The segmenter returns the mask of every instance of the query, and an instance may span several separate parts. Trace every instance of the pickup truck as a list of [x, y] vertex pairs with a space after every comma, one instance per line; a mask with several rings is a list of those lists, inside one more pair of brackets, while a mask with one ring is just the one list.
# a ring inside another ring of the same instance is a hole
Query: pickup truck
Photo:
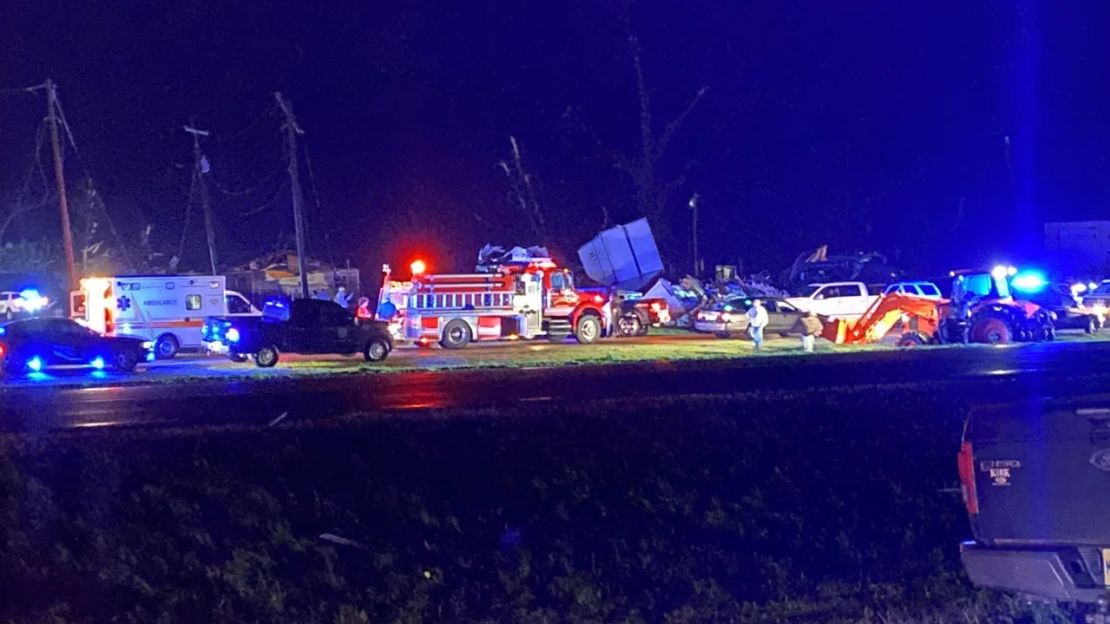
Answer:
[[282, 353], [352, 355], [360, 352], [368, 363], [385, 360], [393, 348], [393, 342], [385, 323], [373, 321], [356, 322], [348, 311], [334, 302], [310, 299], [299, 299], [288, 303], [279, 301], [267, 303], [261, 317], [209, 317], [205, 322], [202, 333], [208, 351], [225, 354], [235, 362], [244, 362], [251, 357], [259, 367], [268, 368], [276, 365]]
[[878, 292], [872, 293], [864, 282], [834, 282], [830, 283], [809, 284], [799, 296], [786, 298], [786, 301], [802, 311], [811, 311], [820, 316], [836, 319], [857, 319], [879, 298]]
[[963, 497], [974, 538], [961, 544], [961, 558], [970, 579], [976, 585], [1009, 591], [1044, 600], [1093, 604], [1106, 599], [1110, 582], [1110, 498], [1110, 402], [1096, 400], [1059, 403], [1034, 403], [974, 408], [967, 420], [957, 463]]

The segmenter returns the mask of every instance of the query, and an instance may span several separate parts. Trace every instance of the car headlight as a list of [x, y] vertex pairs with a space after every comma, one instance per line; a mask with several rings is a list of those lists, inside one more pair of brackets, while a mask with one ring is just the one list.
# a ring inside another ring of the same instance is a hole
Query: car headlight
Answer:
[[150, 350], [154, 348], [154, 342], [152, 341], [143, 341], [141, 344], [142, 349], [146, 350]]
[[226, 333], [225, 336], [228, 341], [234, 343], [238, 342], [240, 339], [240, 332], [235, 328], [229, 328]]

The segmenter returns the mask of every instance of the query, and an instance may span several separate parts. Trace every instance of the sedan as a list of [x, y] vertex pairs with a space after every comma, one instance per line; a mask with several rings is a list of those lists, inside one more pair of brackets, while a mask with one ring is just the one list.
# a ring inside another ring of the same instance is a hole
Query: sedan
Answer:
[[[746, 313], [755, 298], [749, 297], [734, 297], [721, 302], [702, 307], [695, 313], [693, 327], [698, 332], [711, 333], [720, 338], [727, 338], [736, 333], [746, 335], [748, 328], [748, 320]], [[771, 334], [790, 335], [795, 325], [803, 313], [797, 308], [783, 299], [775, 297], [760, 298], [767, 311], [769, 319], [765, 332]]]
[[0, 326], [0, 366], [7, 374], [20, 374], [28, 372], [39, 372], [49, 367], [67, 365], [87, 366], [99, 370], [109, 368], [123, 372], [131, 372], [139, 363], [153, 360], [152, 343], [135, 338], [121, 337], [105, 337], [71, 320], [51, 318], [38, 318], [10, 323]]

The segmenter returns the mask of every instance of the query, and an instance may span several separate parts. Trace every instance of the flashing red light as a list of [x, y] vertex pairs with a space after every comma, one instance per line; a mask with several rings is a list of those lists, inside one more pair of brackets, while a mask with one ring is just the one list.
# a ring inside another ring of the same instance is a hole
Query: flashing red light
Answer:
[[5, 352], [5, 348], [3, 344], [0, 344], [0, 358], [2, 358], [3, 357]]
[[426, 263], [420, 259], [416, 259], [410, 264], [410, 268], [413, 276], [423, 275], [427, 269]]

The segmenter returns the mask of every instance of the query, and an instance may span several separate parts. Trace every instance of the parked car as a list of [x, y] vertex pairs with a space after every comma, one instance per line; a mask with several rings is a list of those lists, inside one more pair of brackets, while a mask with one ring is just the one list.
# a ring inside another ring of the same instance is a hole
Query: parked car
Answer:
[[1083, 305], [1095, 312], [1105, 315], [1110, 308], [1110, 280], [1104, 280], [1093, 288], [1086, 292], [1082, 299]]
[[383, 361], [393, 349], [393, 342], [386, 323], [373, 321], [357, 323], [348, 311], [334, 302], [311, 299], [298, 299], [289, 303], [277, 301], [267, 303], [261, 317], [213, 317], [206, 319], [203, 330], [206, 348], [210, 351], [224, 354], [234, 361], [244, 362], [252, 357], [259, 367], [268, 368], [276, 365], [282, 353], [353, 355], [360, 352], [367, 362]]
[[39, 372], [53, 366], [64, 365], [78, 365], [101, 369], [110, 368], [123, 372], [131, 372], [139, 363], [153, 360], [153, 343], [139, 339], [127, 337], [105, 337], [69, 319], [51, 318], [37, 318], [8, 323], [0, 327], [0, 366], [7, 374], [21, 374], [27, 372]]
[[961, 545], [961, 559], [972, 583], [1045, 599], [1073, 602], [1096, 602], [1105, 599], [1110, 579], [1110, 524], [1104, 520], [1110, 513], [1110, 497], [1105, 495], [1110, 478], [1110, 404], [1103, 402], [1056, 405], [1028, 404], [975, 409], [967, 420], [958, 459], [958, 471], [973, 538]]
[[891, 284], [884, 289], [883, 294], [898, 293], [922, 297], [929, 299], [938, 300], [942, 299], [942, 294], [940, 289], [935, 283], [928, 281], [904, 281]]
[[[695, 313], [693, 327], [698, 332], [711, 333], [720, 338], [728, 338], [734, 334], [747, 336], [748, 320], [746, 313], [755, 298], [749, 297], [734, 297], [717, 303], [704, 306]], [[776, 297], [761, 297], [768, 314], [768, 323], [764, 333], [771, 334], [790, 335], [796, 323], [803, 313], [785, 299]]]
[[842, 319], [854, 319], [860, 317], [874, 302], [878, 297], [877, 293], [872, 291], [862, 282], [835, 282], [831, 283], [811, 284], [798, 296], [787, 298], [786, 301], [796, 308], [805, 311], [811, 311], [823, 317]]
[[1042, 288], [1034, 292], [1021, 291], [1015, 294], [1023, 300], [1031, 301], [1052, 314], [1055, 330], [1068, 329], [1080, 329], [1090, 333], [1096, 333], [1101, 330], [1105, 322], [1106, 308], [1098, 310], [1088, 307], [1077, 297], [1072, 293], [1069, 286], [1056, 283], [1048, 283]]
[[10, 321], [21, 315], [31, 315], [41, 312], [49, 306], [49, 300], [31, 288], [20, 292], [12, 291], [0, 291], [0, 320]]

